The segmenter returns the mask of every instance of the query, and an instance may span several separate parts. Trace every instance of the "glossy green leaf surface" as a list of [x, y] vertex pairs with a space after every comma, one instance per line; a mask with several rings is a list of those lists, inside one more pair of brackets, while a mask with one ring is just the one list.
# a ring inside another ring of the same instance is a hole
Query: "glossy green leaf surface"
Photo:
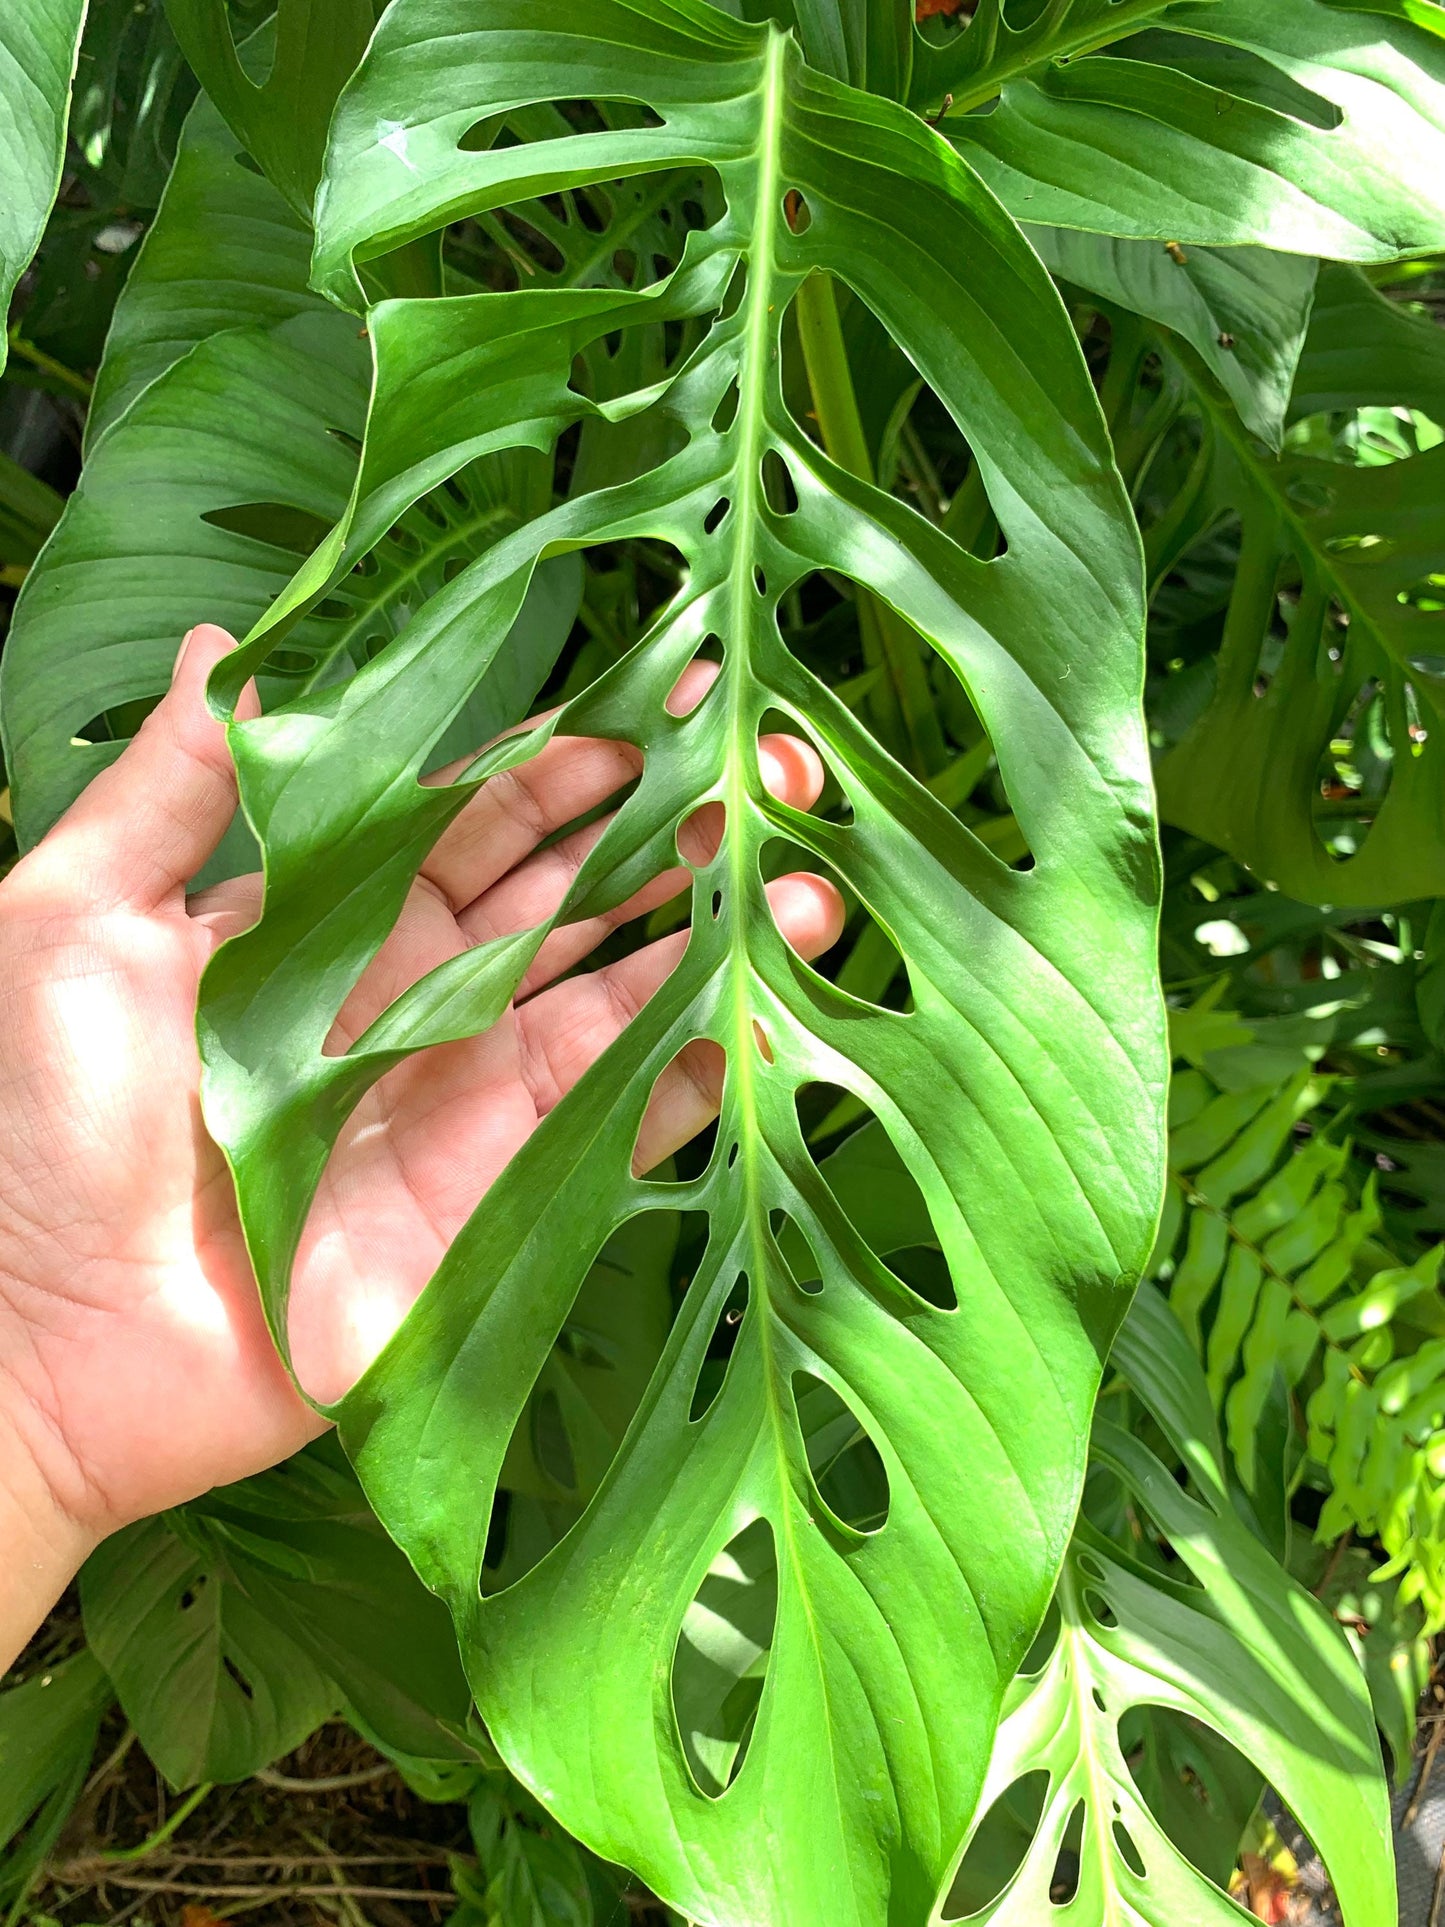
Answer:
[[85, 1566], [81, 1589], [87, 1635], [147, 1753], [173, 1787], [243, 1780], [294, 1748], [340, 1707], [340, 1693], [281, 1626], [255, 1607], [215, 1562], [203, 1540], [172, 1530], [164, 1519], [152, 1519], [124, 1529], [106, 1540]]
[[[1019, 1871], [998, 1898], [970, 1917], [993, 1927], [1033, 1927], [1045, 1917], [1076, 1927], [1234, 1927], [1246, 1917], [1172, 1842], [1143, 1797], [1120, 1742], [1120, 1723], [1137, 1707], [1168, 1708], [1225, 1739], [1268, 1780], [1308, 1833], [1328, 1867], [1346, 1927], [1394, 1927], [1396, 1912], [1388, 1801], [1368, 1695], [1354, 1657], [1324, 1608], [1286, 1575], [1234, 1513], [1205, 1385], [1183, 1332], [1157, 1293], [1145, 1289], [1120, 1337], [1114, 1360], [1181, 1460], [1193, 1487], [1184, 1491], [1155, 1452], [1105, 1418], [1096, 1425], [1093, 1455], [1167, 1541], [1179, 1563], [1169, 1575], [1127, 1553], [1086, 1522], [1077, 1535], [1059, 1587], [1059, 1633], [1041, 1665], [1011, 1686], [981, 1812], [1023, 1775], [1043, 1768], [1050, 1776], [1042, 1816]], [[1080, 1818], [1077, 1888], [1067, 1901], [1050, 1904], [1056, 1865], [1071, 1822]]]
[[[1360, 904], [1438, 895], [1445, 887], [1445, 665], [1445, 528], [1439, 512], [1445, 450], [1439, 443], [1376, 463], [1322, 441], [1292, 437], [1283, 460], [1273, 460], [1244, 433], [1211, 376], [1180, 349], [1218, 453], [1209, 521], [1238, 512], [1244, 534], [1210, 704], [1158, 767], [1164, 817], [1226, 849], [1301, 902]], [[1395, 310], [1355, 271], [1325, 269], [1298, 377], [1295, 416], [1346, 406], [1440, 410], [1445, 338], [1428, 323]], [[1335, 744], [1346, 772], [1325, 777], [1346, 819], [1335, 837], [1317, 809], [1324, 758]], [[1383, 766], [1369, 782], [1370, 730]], [[1269, 640], [1277, 618], [1288, 633], [1282, 648]]]
[[[37, 247], [60, 182], [73, 77], [87, 0], [8, 0], [0, 20], [0, 206], [0, 312], [6, 311], [18, 280]], [[5, 367], [9, 340], [0, 341], [0, 371]]]
[[[85, 428], [89, 449], [143, 388], [209, 335], [247, 325], [267, 327], [321, 307], [307, 287], [311, 239], [309, 226], [289, 208], [280, 193], [238, 157], [236, 138], [204, 96], [189, 115], [158, 212], [116, 307]], [[364, 364], [360, 350], [351, 350], [351, 359]], [[257, 36], [258, 51], [270, 39]]]
[[[353, 506], [266, 626], [215, 679], [221, 702], [288, 637], [286, 627], [356, 566], [421, 491], [494, 449], [551, 444], [572, 421], [645, 421], [663, 428], [642, 469], [539, 516], [467, 567], [346, 684], [313, 688], [232, 734], [245, 805], [269, 866], [265, 915], [207, 973], [201, 1023], [208, 1121], [232, 1157], [251, 1251], [281, 1341], [292, 1256], [336, 1131], [363, 1091], [403, 1052], [483, 1028], [504, 1006], [548, 929], [616, 904], [671, 860], [677, 824], [705, 800], [726, 806], [722, 848], [695, 876], [693, 934], [679, 970], [560, 1104], [484, 1199], [398, 1335], [337, 1414], [378, 1513], [456, 1612], [474, 1688], [507, 1763], [589, 1844], [708, 1922], [877, 1922], [927, 1912], [983, 1777], [999, 1696], [1047, 1602], [1072, 1518], [1101, 1354], [1124, 1309], [1156, 1211], [1162, 1050], [1151, 954], [1156, 870], [1139, 704], [1140, 561], [1069, 321], [1032, 251], [968, 170], [918, 118], [808, 69], [791, 39], [694, 4], [524, 6], [394, 5], [338, 109], [319, 205], [317, 277], [342, 299], [360, 300], [354, 267], [465, 213], [685, 167], [716, 175], [719, 204], [650, 288], [548, 287], [371, 308], [376, 384]], [[568, 1538], [504, 1592], [478, 1598], [490, 1505], [517, 1423], [594, 1256], [618, 1227], [653, 1207], [706, 1210], [709, 1246], [623, 1448]], [[534, 752], [553, 730], [632, 739], [646, 763], [550, 923], [459, 956], [409, 991], [342, 1057], [322, 1051], [340, 996], [378, 946], [438, 832], [493, 772]], [[833, 273], [880, 319], [970, 438], [1009, 544], [996, 562], [970, 557], [918, 515], [827, 461], [783, 403], [777, 355], [785, 310], [812, 271]], [[896, 764], [780, 640], [778, 597], [820, 568], [866, 582], [965, 684], [987, 725], [1034, 865], [1010, 869]], [[509, 722], [546, 671], [507, 631], [539, 557], [638, 534], [675, 544], [690, 573], [639, 645], [561, 714], [440, 788], [414, 781], [462, 702]], [[731, 1787], [712, 1799], [691, 1771], [669, 1681], [685, 1615], [729, 1545], [754, 1524], [777, 1548], [776, 1608], [751, 1737]], [[882, 1265], [802, 1142], [794, 1093], [811, 1081], [840, 1083], [877, 1115], [923, 1191], [952, 1270], [957, 1309], [932, 1304]], [[914, 1008], [889, 1012], [839, 992], [788, 951], [762, 898], [762, 854], [781, 842], [844, 879], [906, 959]], [[715, 1153], [702, 1177], [673, 1185], [634, 1177], [630, 1150], [655, 1077], [697, 1036], [718, 1041], [729, 1063]], [[890, 1497], [881, 1530], [852, 1527], [820, 1498], [795, 1401], [800, 1374], [833, 1389], [881, 1455]], [[811, 739], [848, 800], [850, 823], [803, 818], [770, 800], [758, 777], [757, 732], [771, 712]], [[571, 92], [647, 105], [618, 124], [477, 150], [472, 127], [556, 94], [560, 73]], [[663, 320], [688, 342], [641, 386], [595, 399], [569, 383], [579, 353]], [[742, 1277], [749, 1296], [722, 1388], [697, 1420], [689, 1416], [705, 1352]], [[724, 657], [715, 691], [686, 718], [664, 708], [673, 681], [710, 635]], [[822, 1290], [805, 1289], [778, 1249], [772, 1214], [791, 1217], [815, 1254]], [[796, 507], [765, 492], [764, 457], [784, 467]]]
[[1117, 239], [1077, 230], [1026, 228], [1032, 243], [1054, 275], [1181, 335], [1199, 355], [1235, 409], [1246, 429], [1276, 451], [1280, 447], [1295, 377], [1310, 323], [1318, 265], [1313, 259], [1257, 248], [1220, 249], [1196, 246], [1170, 251], [1153, 242]]
[[[1083, 0], [1071, 7], [1045, 6], [1022, 37], [1002, 26], [997, 51], [957, 87], [945, 129], [1018, 219], [1118, 236], [1222, 245], [1252, 244], [1343, 260], [1373, 261], [1442, 245], [1445, 223], [1438, 185], [1445, 159], [1445, 44], [1397, 2], [1362, 15], [1319, 0], [1187, 0], [1163, 9], [1108, 7], [1106, 0]], [[1076, 58], [1068, 41], [1077, 21], [1079, 43], [1099, 50]], [[988, 114], [963, 112], [998, 96]], [[976, 29], [961, 34], [960, 62]]]

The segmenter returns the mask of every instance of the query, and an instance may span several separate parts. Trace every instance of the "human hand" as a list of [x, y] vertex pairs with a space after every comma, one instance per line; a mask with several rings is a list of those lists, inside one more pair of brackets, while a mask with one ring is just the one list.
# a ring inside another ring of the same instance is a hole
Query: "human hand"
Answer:
[[[30, 1598], [0, 1604], [0, 1649], [11, 1619], [38, 1618], [93, 1543], [116, 1527], [278, 1462], [321, 1428], [280, 1365], [262, 1316], [225, 1165], [201, 1123], [194, 1009], [200, 972], [218, 944], [256, 918], [261, 879], [244, 877], [187, 898], [186, 887], [219, 842], [237, 802], [223, 731], [204, 707], [205, 680], [232, 640], [207, 624], [187, 638], [169, 692], [124, 752], [0, 886], [0, 1474], [0, 1541], [9, 1522], [31, 1554]], [[381, 1348], [481, 1195], [532, 1130], [674, 968], [687, 942], [682, 931], [591, 972], [557, 982], [617, 925], [674, 897], [690, 878], [677, 868], [609, 916], [561, 928], [546, 941], [507, 1015], [482, 1037], [421, 1052], [380, 1080], [348, 1123], [318, 1194], [296, 1269], [290, 1330], [298, 1375], [314, 1398], [337, 1398]], [[602, 823], [537, 846], [636, 777], [640, 756], [629, 744], [558, 737], [530, 762], [492, 779], [466, 806], [433, 849], [391, 935], [343, 1010], [336, 1030], [343, 1049], [413, 980], [471, 944], [533, 925], [554, 910]], [[696, 1044], [659, 1081], [638, 1142], [639, 1169], [659, 1162], [716, 1114], [723, 1067], [720, 1051]], [[838, 937], [843, 907], [831, 883], [796, 875], [770, 886], [781, 930], [805, 957]], [[769, 788], [798, 808], [815, 802], [823, 777], [815, 752], [794, 738], [767, 737], [761, 745]], [[722, 825], [703, 810], [681, 832], [684, 855], [710, 854]], [[694, 663], [673, 693], [678, 713], [699, 702], [713, 670]]]

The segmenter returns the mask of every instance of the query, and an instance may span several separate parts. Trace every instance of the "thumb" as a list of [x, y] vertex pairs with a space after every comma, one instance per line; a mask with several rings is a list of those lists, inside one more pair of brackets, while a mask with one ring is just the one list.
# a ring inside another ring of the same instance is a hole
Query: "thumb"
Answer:
[[[170, 688], [117, 760], [90, 783], [28, 860], [36, 869], [57, 865], [57, 879], [69, 894], [94, 908], [121, 907], [144, 912], [159, 908], [169, 897], [178, 897], [216, 848], [238, 805], [235, 776], [223, 725], [211, 716], [204, 698], [210, 670], [237, 644], [224, 629], [204, 623], [189, 631], [177, 656]], [[249, 690], [237, 713], [257, 714], [254, 692]]]

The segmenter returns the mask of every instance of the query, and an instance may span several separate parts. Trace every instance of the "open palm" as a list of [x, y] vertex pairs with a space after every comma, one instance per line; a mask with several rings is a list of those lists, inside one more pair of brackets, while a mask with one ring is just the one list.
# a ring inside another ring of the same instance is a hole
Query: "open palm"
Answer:
[[[214, 849], [236, 806], [225, 737], [204, 708], [204, 680], [232, 640], [209, 625], [191, 633], [169, 693], [128, 748], [0, 887], [0, 1105], [10, 1125], [0, 1149], [0, 1348], [23, 1441], [64, 1511], [98, 1533], [259, 1469], [295, 1450], [320, 1424], [283, 1372], [264, 1325], [224, 1163], [201, 1123], [193, 1017], [199, 975], [217, 944], [256, 917], [261, 879], [243, 877], [187, 899], [186, 884]], [[505, 1018], [479, 1038], [422, 1052], [384, 1077], [353, 1114], [324, 1178], [298, 1264], [290, 1327], [298, 1374], [312, 1397], [335, 1399], [380, 1349], [484, 1191], [537, 1124], [676, 966], [687, 940], [682, 931], [590, 972], [567, 976], [614, 926], [674, 897], [688, 878], [682, 869], [660, 877], [615, 913], [559, 929], [545, 944]], [[342, 1049], [412, 981], [466, 947], [535, 924], [554, 910], [602, 823], [555, 837], [637, 776], [637, 752], [624, 743], [557, 738], [530, 763], [483, 786], [435, 846], [392, 934], [341, 1014], [336, 1042]], [[639, 1169], [661, 1160], [715, 1113], [722, 1057], [700, 1043], [659, 1082], [638, 1141]], [[814, 955], [837, 937], [842, 906], [831, 884], [797, 875], [771, 886], [779, 926], [803, 955]], [[763, 742], [769, 786], [799, 808], [816, 800], [822, 772], [812, 752], [790, 737]], [[682, 830], [683, 853], [702, 855], [720, 829], [702, 813]], [[709, 670], [696, 664], [672, 699], [680, 710], [701, 699]]]

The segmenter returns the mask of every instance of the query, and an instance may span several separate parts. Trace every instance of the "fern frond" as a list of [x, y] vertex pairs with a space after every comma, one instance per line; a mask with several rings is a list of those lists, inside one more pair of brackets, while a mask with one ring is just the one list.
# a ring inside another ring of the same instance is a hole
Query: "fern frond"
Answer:
[[1316, 1534], [1328, 1542], [1351, 1530], [1381, 1540], [1390, 1559], [1381, 1576], [1400, 1576], [1402, 1600], [1420, 1599], [1432, 1627], [1445, 1625], [1445, 1338], [1420, 1336], [1417, 1301], [1437, 1291], [1445, 1246], [1431, 1246], [1406, 1265], [1383, 1245], [1375, 1177], [1352, 1184], [1350, 1148], [1327, 1115], [1314, 1127], [1333, 1085], [1299, 1053], [1293, 1069], [1281, 1077], [1278, 1043], [1230, 1014], [1183, 1013], [1170, 1109], [1170, 1189], [1152, 1267], [1205, 1366], [1208, 1384], [1242, 1483], [1253, 1491], [1258, 1478], [1260, 1425], [1279, 1374], [1303, 1423], [1307, 1451], [1329, 1484]]

